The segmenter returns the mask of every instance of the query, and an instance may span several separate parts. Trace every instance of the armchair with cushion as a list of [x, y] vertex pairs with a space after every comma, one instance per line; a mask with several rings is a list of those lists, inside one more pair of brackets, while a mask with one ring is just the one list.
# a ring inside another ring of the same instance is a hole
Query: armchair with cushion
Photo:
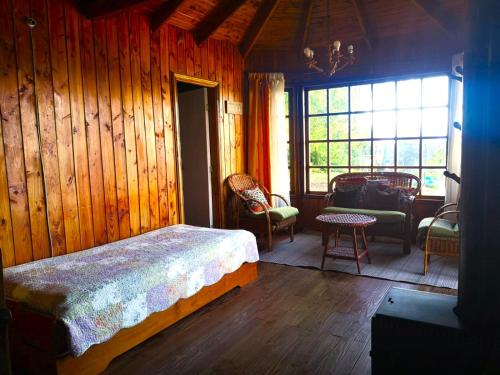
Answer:
[[367, 234], [382, 236], [393, 237], [403, 240], [403, 253], [410, 253], [411, 247], [411, 229], [413, 206], [416, 194], [420, 191], [421, 183], [419, 178], [411, 174], [396, 172], [358, 172], [341, 174], [331, 180], [329, 186], [329, 192], [324, 199], [324, 213], [357, 213], [376, 217], [377, 223], [367, 229]]
[[431, 255], [436, 255], [454, 257], [459, 257], [459, 236], [460, 236], [458, 220], [452, 220], [449, 216], [457, 217], [460, 211], [450, 209], [459, 205], [456, 203], [448, 203], [439, 208], [433, 217], [425, 218], [420, 222], [418, 228], [417, 241], [424, 252], [424, 275], [427, 273]]
[[[233, 191], [232, 207], [237, 228], [246, 229], [255, 233], [267, 235], [268, 249], [272, 251], [272, 234], [277, 231], [288, 229], [291, 243], [294, 239], [294, 225], [299, 212], [297, 208], [290, 206], [286, 199], [279, 195], [270, 193], [265, 187], [256, 180], [250, 176], [245, 174], [232, 174], [227, 178], [228, 186]], [[284, 202], [285, 206], [279, 207], [272, 207], [271, 202], [271, 197], [276, 197]]]

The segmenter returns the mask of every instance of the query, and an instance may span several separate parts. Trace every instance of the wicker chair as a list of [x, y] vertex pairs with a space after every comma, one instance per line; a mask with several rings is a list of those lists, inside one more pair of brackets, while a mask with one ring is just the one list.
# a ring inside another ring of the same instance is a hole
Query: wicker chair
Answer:
[[[294, 209], [289, 217], [283, 218], [280, 214], [281, 208], [274, 208], [268, 209], [261, 203], [255, 200], [244, 197], [240, 192], [244, 190], [253, 189], [257, 187], [261, 189], [270, 205], [271, 205], [271, 197], [276, 197], [282, 200], [289, 209], [290, 206], [286, 199], [279, 195], [270, 193], [266, 188], [256, 180], [250, 176], [245, 174], [232, 174], [227, 179], [228, 186], [234, 194], [231, 201], [236, 227], [248, 230], [255, 233], [267, 235], [268, 245], [268, 249], [272, 251], [272, 234], [277, 231], [288, 229], [290, 237], [290, 241], [294, 242], [294, 227], [298, 210]], [[247, 208], [247, 204], [253, 201], [263, 208], [263, 214], [251, 214]], [[288, 214], [292, 210], [288, 210]]]
[[[405, 198], [401, 202], [398, 212], [392, 212], [391, 216], [385, 220], [383, 217], [377, 217], [378, 220], [376, 224], [368, 228], [366, 233], [372, 235], [395, 237], [403, 240], [403, 253], [410, 253], [411, 249], [412, 231], [411, 225], [412, 221], [413, 204], [416, 196], [420, 190], [421, 186], [421, 182], [419, 178], [409, 173], [393, 172], [352, 172], [338, 175], [331, 180], [329, 186], [329, 193], [325, 195], [324, 202], [324, 213], [344, 213], [344, 211], [349, 211], [377, 216], [377, 212], [386, 217], [383, 210], [372, 210], [343, 208], [335, 206], [334, 192], [337, 182], [348, 179], [384, 180], [385, 184], [392, 188], [398, 188], [406, 190]], [[387, 215], [392, 211], [387, 211]]]
[[448, 210], [459, 205], [456, 203], [448, 203], [439, 208], [433, 217], [423, 219], [419, 224], [418, 231], [419, 242], [423, 244], [424, 256], [424, 275], [427, 273], [431, 255], [436, 255], [452, 257], [458, 257], [460, 248], [459, 241], [459, 225], [453, 221], [443, 218], [449, 215], [457, 215], [458, 219], [459, 210]]

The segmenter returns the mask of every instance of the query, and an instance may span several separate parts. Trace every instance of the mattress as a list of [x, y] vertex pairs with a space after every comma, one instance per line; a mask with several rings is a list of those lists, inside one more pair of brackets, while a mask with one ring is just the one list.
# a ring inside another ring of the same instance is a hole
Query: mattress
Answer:
[[235, 271], [245, 262], [256, 262], [259, 258], [254, 234], [243, 230], [226, 230], [202, 228], [185, 225], [175, 225], [130, 238], [83, 251], [6, 268], [4, 272], [6, 295], [8, 299], [37, 311], [50, 314], [63, 323], [66, 329], [67, 343], [71, 355], [80, 356], [92, 345], [105, 342], [122, 329], [136, 325], [153, 313], [167, 309], [180, 299], [191, 297], [204, 287], [218, 282], [224, 275]]

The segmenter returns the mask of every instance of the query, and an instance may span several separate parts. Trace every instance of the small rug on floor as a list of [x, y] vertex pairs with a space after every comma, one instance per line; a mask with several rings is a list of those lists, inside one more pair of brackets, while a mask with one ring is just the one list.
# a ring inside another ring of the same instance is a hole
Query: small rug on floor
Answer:
[[[432, 256], [427, 274], [423, 276], [423, 251], [413, 245], [410, 254], [403, 254], [401, 243], [377, 242], [368, 241], [368, 247], [371, 259], [371, 264], [367, 264], [366, 257], [361, 260], [361, 275], [396, 281], [457, 289], [458, 285], [458, 258]], [[293, 266], [310, 267], [320, 269], [323, 250], [321, 243], [321, 234], [317, 232], [296, 233], [294, 242], [283, 241], [273, 245], [273, 251], [269, 252], [265, 250], [260, 252], [260, 261]], [[324, 270], [337, 271], [357, 275], [356, 261], [340, 260], [326, 258]], [[349, 245], [348, 241], [342, 241], [342, 245]]]

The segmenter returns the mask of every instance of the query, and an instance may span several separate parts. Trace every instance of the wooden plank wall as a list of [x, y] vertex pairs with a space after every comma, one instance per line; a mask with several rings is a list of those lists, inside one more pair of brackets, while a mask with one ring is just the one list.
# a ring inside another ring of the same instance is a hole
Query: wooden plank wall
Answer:
[[[237, 49], [230, 42], [210, 39], [197, 47], [190, 33], [167, 25], [152, 34], [147, 16], [131, 12], [93, 21], [81, 16], [70, 0], [0, 0], [0, 15], [3, 25], [0, 29], [0, 241], [6, 266], [76, 251], [135, 235], [178, 222], [175, 136], [171, 86], [171, 71], [220, 82], [220, 95], [223, 100], [242, 101], [243, 73], [243, 60]], [[219, 126], [219, 152], [221, 156], [221, 184], [229, 174], [245, 170], [243, 116], [220, 114]], [[38, 22], [35, 28], [29, 29], [24, 21], [29, 15]]]

